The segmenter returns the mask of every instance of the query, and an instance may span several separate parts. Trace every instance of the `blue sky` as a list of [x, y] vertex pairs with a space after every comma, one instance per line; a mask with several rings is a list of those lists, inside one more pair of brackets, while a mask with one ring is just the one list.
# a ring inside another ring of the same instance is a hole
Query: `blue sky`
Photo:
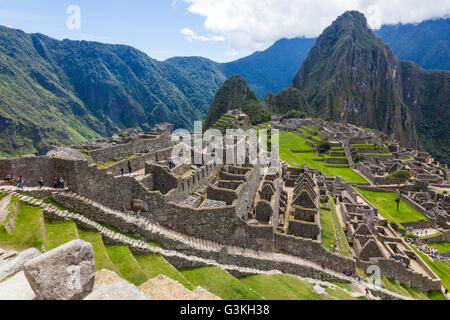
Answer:
[[[186, 28], [206, 37], [211, 37], [215, 35], [203, 27], [204, 17], [187, 12], [187, 4], [182, 1], [174, 2], [170, 0], [131, 0], [127, 1], [95, 0], [69, 0], [41, 0], [37, 1], [25, 0], [0, 0], [0, 24], [23, 30], [29, 33], [39, 32], [58, 39], [90, 40], [109, 43], [130, 45], [143, 51], [152, 57], [161, 60], [174, 56], [204, 56], [217, 61], [222, 61], [236, 59], [225, 55], [230, 49], [225, 41], [197, 41], [189, 42], [181, 31]], [[78, 5], [81, 11], [81, 30], [71, 30], [67, 28], [66, 22], [70, 15], [65, 12], [70, 5]]]
[[[385, 24], [408, 23], [418, 23], [424, 20], [450, 16], [450, 0], [255, 0], [67, 0], [0, 0], [0, 25], [9, 26], [31, 33], [38, 32], [59, 39], [87, 40], [118, 44], [127, 44], [143, 51], [152, 57], [161, 60], [174, 56], [203, 56], [219, 62], [230, 61], [247, 55], [257, 50], [264, 50], [281, 38], [306, 37], [316, 37], [340, 15], [347, 10], [358, 10], [366, 15], [369, 25], [376, 29]], [[69, 29], [66, 24], [69, 16], [66, 9], [72, 5], [78, 6], [81, 11], [81, 30]]]

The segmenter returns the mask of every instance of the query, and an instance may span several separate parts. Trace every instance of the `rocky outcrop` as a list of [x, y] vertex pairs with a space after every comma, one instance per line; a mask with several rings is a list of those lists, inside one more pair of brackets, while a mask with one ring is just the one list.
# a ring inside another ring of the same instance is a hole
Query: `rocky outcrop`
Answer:
[[0, 262], [0, 281], [1, 281], [10, 276], [22, 270], [23, 266], [29, 261], [41, 255], [40, 251], [34, 248], [29, 249], [24, 251], [16, 255], [13, 252], [13, 258]]
[[81, 240], [74, 240], [42, 255], [26, 263], [24, 267], [25, 274], [30, 284], [38, 299], [43, 300], [77, 300], [86, 296], [91, 293], [94, 285], [95, 275], [94, 252], [91, 244]]
[[131, 284], [124, 280], [120, 280], [120, 281], [107, 284], [96, 285], [93, 292], [83, 300], [151, 300], [151, 298], [145, 294], [140, 291], [137, 287]]
[[449, 106], [448, 102], [450, 71], [425, 71], [413, 63], [400, 61], [382, 41], [378, 39], [368, 25], [364, 15], [354, 10], [343, 14], [320, 36], [292, 82], [292, 86], [300, 90], [317, 114], [329, 117], [334, 120], [377, 129], [384, 132], [408, 147], [414, 148], [421, 147], [434, 153], [441, 161], [448, 162], [449, 134]]

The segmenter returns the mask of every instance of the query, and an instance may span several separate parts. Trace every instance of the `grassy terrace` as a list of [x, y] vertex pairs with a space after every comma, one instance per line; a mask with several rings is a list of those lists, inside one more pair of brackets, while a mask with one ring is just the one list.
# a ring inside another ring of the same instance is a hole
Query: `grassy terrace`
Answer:
[[66, 222], [68, 221], [49, 221], [46, 219], [44, 219], [45, 223], [44, 222], [45, 232], [45, 250], [49, 251], [55, 248], [73, 240], [78, 238], [77, 228], [76, 224], [72, 221]]
[[426, 255], [421, 252], [414, 247], [412, 247], [414, 250], [424, 261], [433, 271], [442, 281], [442, 283], [443, 287], [449, 289], [450, 291], [450, 262], [445, 263], [438, 260], [433, 260]]
[[333, 300], [337, 299], [352, 300], [357, 300], [341, 289], [331, 290], [333, 289], [326, 288], [327, 294], [321, 296], [313, 291], [313, 285], [290, 275], [257, 275], [244, 278], [239, 280], [254, 290], [254, 291], [265, 299], [270, 300]]
[[[15, 197], [13, 196], [10, 203], [7, 208], [10, 213], [5, 222], [0, 228], [0, 246], [4, 249], [12, 249], [21, 251], [33, 247], [41, 251], [44, 241], [44, 236], [41, 229], [41, 220], [43, 219], [41, 209], [37, 207], [28, 205], [20, 201]], [[4, 225], [14, 217], [15, 215], [15, 227], [9, 234], [5, 229]]]
[[354, 183], [367, 183], [367, 181], [356, 173], [350, 168], [346, 167], [338, 168], [334, 168], [326, 167], [324, 161], [315, 161], [313, 160], [321, 158], [313, 152], [309, 153], [292, 153], [291, 150], [296, 150], [305, 151], [312, 150], [312, 148], [306, 144], [306, 139], [294, 133], [290, 132], [280, 131], [280, 155], [281, 159], [287, 162], [294, 167], [301, 167], [304, 162], [311, 168], [319, 170], [326, 175], [337, 176], [341, 176], [346, 181]]
[[321, 209], [320, 213], [320, 217], [322, 229], [321, 233], [322, 245], [330, 251], [338, 253], [344, 256], [349, 256], [351, 251], [345, 234], [340, 224], [336, 209], [335, 204], [331, 196], [329, 202], [331, 210], [327, 210]]
[[357, 191], [363, 195], [371, 204], [378, 208], [380, 215], [385, 218], [390, 222], [402, 223], [405, 222], [413, 222], [418, 221], [422, 219], [427, 221], [427, 218], [403, 201], [401, 201], [399, 211], [397, 211], [397, 206], [395, 201], [397, 198], [397, 194], [392, 192], [377, 192], [364, 190], [357, 188]]
[[244, 283], [235, 278], [228, 273], [221, 269], [216, 267], [202, 267], [204, 268], [185, 269], [181, 270], [182, 275], [189, 280], [195, 287], [199, 286], [226, 300], [261, 300], [264, 298], [259, 294], [257, 293]]

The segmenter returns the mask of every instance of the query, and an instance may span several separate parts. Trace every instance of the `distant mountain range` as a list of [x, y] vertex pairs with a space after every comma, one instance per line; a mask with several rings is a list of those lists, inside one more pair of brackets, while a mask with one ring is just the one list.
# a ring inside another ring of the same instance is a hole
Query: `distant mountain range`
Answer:
[[[225, 80], [234, 74], [240, 74], [260, 99], [270, 92], [278, 92], [289, 86], [292, 80], [315, 43], [316, 39], [282, 39], [266, 50], [230, 63], [218, 63], [202, 57], [176, 57], [160, 62], [129, 46], [104, 44], [84, 41], [56, 40], [41, 34], [27, 34], [19, 30], [4, 27], [0, 27], [0, 155], [18, 155], [26, 153], [44, 153], [53, 145], [69, 144], [112, 134], [123, 128], [132, 127], [148, 130], [157, 122], [167, 121], [174, 123], [177, 128], [191, 128], [194, 120], [204, 120], [216, 92]], [[410, 59], [427, 68], [449, 69], [448, 19], [441, 19], [414, 25], [384, 27], [376, 34], [385, 37], [388, 44], [392, 43], [394, 53], [403, 59]], [[275, 101], [301, 101], [298, 92], [290, 90], [276, 96]]]
[[367, 20], [362, 13], [351, 11], [343, 14], [326, 29], [318, 39], [292, 82], [292, 86], [299, 89], [318, 116], [380, 130], [411, 148], [420, 148], [430, 151], [440, 160], [450, 163], [450, 86], [450, 71], [426, 71], [413, 62], [399, 60], [387, 45], [368, 28]]
[[[419, 148], [430, 151], [439, 160], [450, 163], [450, 104], [449, 71], [425, 70], [413, 62], [399, 60], [391, 50], [368, 26], [367, 21], [363, 14], [355, 11], [348, 11], [341, 16], [320, 35], [296, 74], [290, 87], [275, 95], [270, 92], [257, 108], [252, 102], [250, 121], [255, 120], [255, 116], [265, 114], [268, 107], [271, 112], [282, 115], [290, 111], [295, 111], [326, 119], [351, 123], [380, 130], [411, 148]], [[249, 100], [254, 100], [254, 95], [243, 79], [232, 75], [218, 91], [208, 114], [206, 125], [210, 126], [228, 110], [238, 107], [243, 110], [248, 109]]]

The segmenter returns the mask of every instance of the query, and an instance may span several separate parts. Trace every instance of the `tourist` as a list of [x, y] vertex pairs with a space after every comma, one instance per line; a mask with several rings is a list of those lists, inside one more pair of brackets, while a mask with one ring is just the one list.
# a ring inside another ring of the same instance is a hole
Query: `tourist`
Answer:
[[322, 264], [322, 269], [325, 270], [326, 268], [326, 264], [324, 261]]
[[244, 251], [245, 251], [246, 247], [246, 246], [245, 242], [242, 246]]
[[23, 192], [24, 190], [24, 181], [21, 175], [18, 180], [18, 187], [19, 191]]
[[124, 175], [124, 168], [122, 168], [120, 169], [121, 173], [122, 178]]
[[62, 176], [61, 176], [59, 180], [59, 184], [61, 189], [64, 189], [64, 180]]
[[169, 221], [168, 225], [168, 229], [171, 230], [172, 230], [172, 226], [173, 227], [171, 223]]
[[57, 188], [58, 186], [58, 181], [57, 177], [54, 177], [53, 182], [54, 188]]
[[130, 163], [128, 163], [128, 169], [129, 173], [132, 173], [132, 168]]
[[445, 289], [445, 295], [448, 295], [448, 289]]
[[366, 290], [366, 296], [370, 295], [368, 294], [370, 293], [369, 288], [364, 289]]
[[136, 215], [137, 219], [141, 219], [142, 218], [141, 213], [141, 211], [139, 210]]
[[41, 176], [40, 179], [38, 181], [40, 188], [42, 188], [44, 184], [43, 179]]

